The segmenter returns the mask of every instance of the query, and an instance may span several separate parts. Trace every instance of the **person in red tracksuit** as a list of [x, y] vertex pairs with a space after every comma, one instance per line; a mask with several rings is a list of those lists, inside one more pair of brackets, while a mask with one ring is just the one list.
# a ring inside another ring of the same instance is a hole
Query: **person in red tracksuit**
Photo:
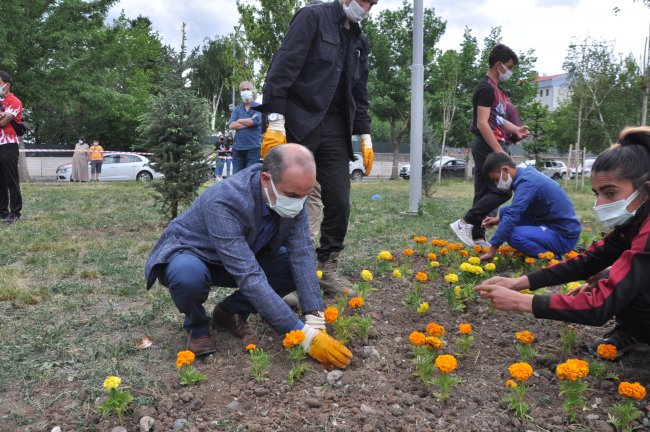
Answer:
[[[591, 181], [596, 200], [594, 211], [603, 225], [613, 229], [608, 235], [588, 248], [584, 253], [555, 265], [515, 278], [493, 277], [475, 288], [483, 298], [490, 299], [496, 309], [531, 313], [536, 317], [596, 326], [602, 326], [615, 316], [616, 326], [602, 338], [588, 347], [593, 354], [601, 343], [616, 345], [619, 357], [641, 344], [650, 344], [650, 288], [648, 273], [650, 266], [650, 150], [650, 127], [624, 128], [618, 142], [598, 156], [592, 167]], [[588, 280], [585, 284], [567, 294], [535, 295], [524, 294], [517, 291], [557, 285], [578, 280]]]

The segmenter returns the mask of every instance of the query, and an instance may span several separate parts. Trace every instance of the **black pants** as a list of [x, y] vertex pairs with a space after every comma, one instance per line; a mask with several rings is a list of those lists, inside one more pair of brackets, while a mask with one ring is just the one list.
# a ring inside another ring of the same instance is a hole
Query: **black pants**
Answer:
[[321, 186], [321, 194], [323, 205], [323, 218], [320, 229], [321, 234], [320, 245], [317, 249], [318, 261], [327, 261], [331, 252], [337, 252], [343, 249], [343, 243], [347, 232], [350, 210], [350, 188], [349, 163], [347, 128], [343, 117], [337, 113], [328, 113], [317, 127], [301, 141], [296, 140], [290, 132], [286, 133], [288, 142], [297, 142], [305, 146], [314, 154], [317, 170], [317, 180]]
[[[513, 193], [509, 190], [498, 189], [494, 183], [483, 175], [483, 168], [486, 158], [494, 151], [480, 135], [477, 135], [472, 147], [472, 154], [474, 161], [474, 167], [473, 171], [474, 181], [474, 195], [472, 208], [468, 211], [464, 217], [464, 221], [473, 225], [472, 235], [474, 239], [485, 239], [485, 230], [481, 225], [483, 219], [498, 209], [498, 207], [508, 201]], [[504, 150], [507, 148], [502, 144]]]
[[19, 147], [17, 143], [0, 144], [0, 216], [20, 216], [22, 208], [22, 199], [20, 190], [18, 170]]

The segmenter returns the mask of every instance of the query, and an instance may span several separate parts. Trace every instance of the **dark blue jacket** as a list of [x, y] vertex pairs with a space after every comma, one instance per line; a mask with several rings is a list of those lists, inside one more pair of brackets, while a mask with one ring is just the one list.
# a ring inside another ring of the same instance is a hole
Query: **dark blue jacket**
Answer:
[[513, 179], [512, 188], [515, 192], [511, 205], [506, 207], [502, 207], [500, 211], [500, 221], [495, 234], [489, 241], [492, 246], [498, 247], [507, 240], [514, 227], [519, 226], [521, 220], [534, 221], [536, 226], [544, 226], [558, 232], [568, 239], [576, 239], [580, 237], [581, 225], [577, 218], [574, 207], [566, 193], [558, 183], [540, 172], [533, 167], [517, 168], [517, 176]]
[[368, 111], [368, 65], [369, 45], [357, 23], [350, 23], [350, 44], [346, 53], [343, 48], [343, 23], [346, 16], [339, 2], [312, 4], [300, 9], [294, 16], [280, 48], [275, 54], [265, 79], [263, 94], [263, 106], [255, 108], [266, 113], [278, 113], [286, 115], [285, 127], [299, 142], [319, 125], [329, 110], [345, 65], [345, 106], [339, 107], [346, 121], [349, 157], [353, 158], [351, 134], [371, 134], [371, 121]]

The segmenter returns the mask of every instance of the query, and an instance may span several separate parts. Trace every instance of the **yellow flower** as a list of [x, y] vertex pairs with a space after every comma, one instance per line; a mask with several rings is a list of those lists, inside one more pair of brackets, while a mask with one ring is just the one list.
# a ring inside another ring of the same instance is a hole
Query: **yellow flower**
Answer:
[[424, 344], [426, 341], [426, 337], [423, 332], [413, 331], [409, 336], [409, 340], [412, 344], [416, 346], [420, 346]]
[[519, 293], [523, 294], [527, 294], [531, 295], [535, 294], [529, 289], [523, 289], [525, 290], [520, 290]]
[[620, 382], [618, 388], [618, 393], [623, 396], [631, 398], [637, 400], [641, 400], [645, 398], [646, 394], [646, 388], [638, 382], [633, 383], [627, 382]]
[[459, 280], [459, 276], [453, 273], [450, 273], [446, 275], [445, 274], [444, 278], [446, 282], [450, 284], [457, 283]]
[[433, 336], [427, 336], [425, 339], [426, 344], [436, 349], [441, 349], [443, 345], [442, 341], [438, 338]]
[[533, 343], [535, 339], [535, 337], [533, 333], [529, 331], [525, 330], [526, 331], [516, 332], [515, 335], [516, 339], [520, 342], [524, 344], [529, 345]]
[[402, 277], [402, 274], [400, 270], [398, 269], [394, 269], [392, 273], [392, 276], [399, 279], [400, 278]]
[[461, 299], [462, 295], [461, 287], [459, 286], [455, 286], [453, 290], [454, 294], [454, 295], [457, 299]]
[[323, 272], [321, 270], [317, 270], [316, 273], [318, 280], [321, 280], [323, 276]]
[[388, 251], [382, 251], [378, 254], [377, 259], [379, 260], [388, 261], [392, 261], [393, 259], [393, 258], [392, 254]]
[[607, 360], [613, 361], [616, 360], [617, 354], [617, 349], [615, 345], [609, 344], [599, 344], [597, 348], [597, 354]]
[[495, 271], [496, 267], [497, 266], [493, 263], [487, 263], [484, 265], [484, 269], [487, 271], [491, 271], [489, 272]]
[[245, 349], [247, 350], [245, 351], [251, 351], [256, 349], [257, 348], [256, 345], [251, 343], [252, 344], [248, 344]]
[[457, 361], [455, 357], [447, 354], [444, 354], [437, 357], [434, 364], [437, 369], [442, 373], [445, 374], [449, 373], [455, 370], [457, 366]]
[[432, 322], [427, 325], [426, 330], [429, 335], [432, 335], [440, 338], [444, 336], [445, 331], [443, 326], [434, 322]]
[[283, 346], [288, 349], [298, 345], [305, 340], [305, 335], [302, 330], [294, 330], [286, 333], [285, 337], [283, 341]]
[[190, 365], [195, 359], [195, 355], [192, 351], [186, 350], [178, 352], [177, 356], [176, 367], [179, 368], [183, 366], [184, 365]]
[[505, 385], [509, 388], [517, 387], [517, 383], [511, 379], [510, 379], [506, 381]]
[[363, 306], [364, 304], [364, 299], [361, 297], [352, 297], [349, 301], [348, 303], [350, 308], [354, 309], [355, 308], [359, 308]]
[[324, 315], [325, 321], [328, 323], [332, 323], [336, 321], [338, 317], [339, 313], [338, 309], [335, 307], [330, 307], [332, 306], [325, 308]]
[[481, 261], [479, 257], [470, 257], [468, 260], [469, 263], [473, 265], [480, 265], [481, 263]]
[[462, 323], [458, 325], [459, 331], [459, 333], [464, 335], [469, 334], [471, 333], [472, 329], [472, 328], [471, 324], [467, 323]]
[[371, 281], [373, 280], [373, 276], [371, 272], [368, 270], [364, 270], [366, 269], [362, 270], [360, 274], [362, 279], [367, 282]]
[[511, 377], [519, 381], [525, 381], [529, 379], [533, 374], [533, 370], [531, 365], [525, 362], [518, 362], [520, 363], [515, 363], [510, 366], [509, 370]]
[[437, 256], [436, 254], [431, 252], [427, 254], [427, 258], [429, 261], [433, 261], [437, 260]]
[[415, 277], [417, 281], [423, 283], [427, 281], [428, 280], [428, 276], [426, 273], [422, 272], [417, 272]]
[[426, 302], [422, 302], [419, 306], [417, 310], [418, 313], [422, 314], [428, 311], [429, 307], [429, 304]]
[[412, 256], [413, 254], [414, 253], [412, 249], [404, 249], [403, 251], [404, 255], [408, 256]]
[[116, 376], [109, 376], [104, 380], [103, 384], [103, 388], [107, 391], [109, 391], [113, 389], [117, 389], [121, 384], [121, 378], [120, 378]]
[[432, 261], [431, 263], [430, 261], [430, 266], [435, 268], [440, 266], [440, 263], [437, 261]]
[[581, 286], [583, 284], [579, 282], [570, 282], [566, 284], [565, 283], [564, 292], [565, 293], [567, 293]]
[[531, 265], [535, 263], [537, 261], [534, 258], [530, 257], [526, 257], [525, 259], [525, 263], [527, 264], [531, 264]]

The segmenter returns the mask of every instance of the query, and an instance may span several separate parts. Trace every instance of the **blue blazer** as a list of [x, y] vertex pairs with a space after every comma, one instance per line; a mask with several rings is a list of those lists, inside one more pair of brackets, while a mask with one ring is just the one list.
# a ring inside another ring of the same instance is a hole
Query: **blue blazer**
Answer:
[[[145, 275], [148, 290], [154, 284], [165, 264], [169, 263], [174, 256], [182, 252], [192, 254], [207, 263], [221, 265], [233, 276], [239, 289], [253, 305], [262, 317], [279, 333], [289, 332], [301, 321], [271, 287], [255, 256], [252, 248], [260, 225], [262, 206], [267, 204], [261, 200], [260, 174], [262, 165], [257, 164], [224, 181], [217, 183], [209, 188], [185, 211], [170, 223], [151, 252], [145, 264]], [[281, 218], [277, 233], [266, 246], [270, 253], [277, 253], [281, 245], [287, 249], [291, 272], [298, 292], [302, 311], [323, 311], [323, 304], [316, 272], [316, 260], [309, 232], [308, 217], [304, 208], [295, 218]]]

